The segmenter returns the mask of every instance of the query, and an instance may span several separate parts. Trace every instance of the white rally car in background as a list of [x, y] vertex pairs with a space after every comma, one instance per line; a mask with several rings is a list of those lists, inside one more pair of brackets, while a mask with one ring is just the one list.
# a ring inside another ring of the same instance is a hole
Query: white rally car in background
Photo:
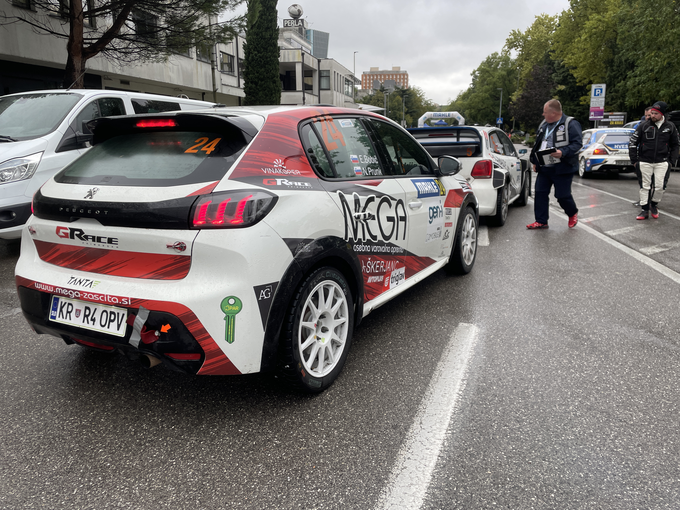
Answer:
[[434, 158], [447, 154], [458, 158], [462, 167], [459, 174], [468, 182], [479, 202], [479, 215], [490, 217], [491, 223], [498, 226], [504, 225], [508, 214], [508, 206], [513, 203], [519, 206], [526, 205], [531, 193], [531, 179], [530, 168], [527, 160], [521, 160], [513, 144], [503, 131], [494, 127], [464, 126], [428, 127], [412, 128], [408, 130]]
[[583, 131], [582, 140], [582, 148], [578, 154], [579, 162], [578, 172], [580, 177], [587, 177], [596, 172], [615, 172], [620, 173], [633, 172], [634, 168], [629, 158], [629, 140], [635, 130], [626, 128], [596, 128]]
[[366, 112], [328, 107], [255, 107], [109, 118], [92, 121], [93, 147], [47, 182], [34, 197], [33, 212], [23, 232], [21, 254], [16, 269], [16, 282], [23, 314], [37, 333], [58, 336], [67, 343], [122, 354], [151, 366], [159, 363], [190, 374], [243, 374], [278, 368], [292, 384], [312, 393], [324, 390], [336, 379], [347, 357], [354, 327], [368, 313], [442, 267], [463, 274], [471, 271], [476, 257], [478, 206], [470, 187], [455, 175], [460, 165], [454, 157], [441, 157], [438, 165], [407, 131], [383, 117]]

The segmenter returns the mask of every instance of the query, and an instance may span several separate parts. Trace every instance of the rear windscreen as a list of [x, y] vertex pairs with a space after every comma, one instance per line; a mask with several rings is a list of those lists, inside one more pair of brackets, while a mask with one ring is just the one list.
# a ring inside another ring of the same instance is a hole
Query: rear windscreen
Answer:
[[604, 136], [599, 142], [607, 145], [618, 144], [628, 144], [630, 140], [631, 135], [625, 134], [610, 134]]
[[150, 186], [163, 187], [197, 183], [221, 179], [231, 167], [247, 144], [239, 131], [230, 130], [223, 133], [186, 131], [142, 132], [119, 135], [104, 141], [96, 145], [54, 177], [57, 183], [90, 184], [116, 186]]
[[423, 144], [424, 147], [433, 158], [446, 155], [457, 157], [480, 157], [482, 153], [481, 148], [479, 144], [470, 143], [470, 144], [461, 143], [459, 144], [437, 145]]

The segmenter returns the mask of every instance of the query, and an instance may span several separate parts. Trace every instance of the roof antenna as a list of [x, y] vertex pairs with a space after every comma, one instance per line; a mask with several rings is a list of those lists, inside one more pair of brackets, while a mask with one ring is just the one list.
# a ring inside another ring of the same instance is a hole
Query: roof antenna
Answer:
[[71, 89], [81, 77], [85, 74], [86, 70], [85, 68], [82, 72], [76, 79], [66, 90], [66, 91], [70, 91]]

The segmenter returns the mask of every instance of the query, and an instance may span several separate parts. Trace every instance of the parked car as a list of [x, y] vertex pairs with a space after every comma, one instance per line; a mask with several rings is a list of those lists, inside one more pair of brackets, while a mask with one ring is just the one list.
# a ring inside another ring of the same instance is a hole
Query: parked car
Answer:
[[430, 154], [434, 157], [445, 155], [455, 156], [461, 162], [462, 168], [459, 175], [465, 179], [472, 189], [479, 202], [479, 216], [487, 216], [492, 224], [499, 226], [505, 225], [508, 214], [508, 206], [513, 203], [519, 206], [525, 206], [531, 193], [531, 179], [529, 161], [520, 158], [513, 144], [503, 131], [494, 127], [468, 126], [451, 126], [442, 128], [432, 127], [414, 128], [408, 129]]
[[368, 112], [330, 107], [239, 107], [200, 111], [98, 119], [92, 122], [93, 148], [46, 182], [34, 197], [34, 213], [23, 232], [21, 254], [16, 267], [16, 281], [22, 312], [35, 331], [104, 352], [117, 352], [149, 365], [160, 363], [190, 374], [242, 374], [277, 369], [296, 386], [310, 392], [321, 392], [335, 380], [346, 361], [354, 327], [367, 314], [441, 268], [462, 274], [470, 272], [476, 259], [478, 203], [469, 186], [455, 175], [461, 167], [455, 158], [444, 156], [436, 163], [408, 132], [388, 119]]
[[633, 129], [637, 128], [637, 127], [641, 121], [640, 120], [636, 120], [636, 121], [629, 122], [625, 124], [624, 124], [623, 128], [629, 129]]
[[595, 172], [616, 172], [620, 173], [633, 172], [634, 168], [630, 160], [628, 150], [629, 140], [635, 129], [616, 128], [600, 129], [583, 130], [583, 146], [579, 154], [579, 176], [584, 177], [590, 176]]
[[98, 117], [179, 110], [212, 108], [215, 103], [166, 96], [109, 90], [46, 90], [0, 96], [0, 238], [11, 239], [20, 237], [22, 228], [31, 213], [30, 206], [33, 195], [45, 181], [88, 149], [92, 136], [87, 127], [87, 122]]

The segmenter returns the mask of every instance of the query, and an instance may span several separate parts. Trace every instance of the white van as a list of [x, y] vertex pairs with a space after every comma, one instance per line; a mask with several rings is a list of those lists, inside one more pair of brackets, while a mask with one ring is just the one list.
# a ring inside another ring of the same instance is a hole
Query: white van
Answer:
[[108, 90], [43, 90], [0, 96], [0, 238], [8, 239], [19, 238], [23, 226], [31, 214], [31, 203], [33, 195], [49, 178], [83, 153], [89, 148], [92, 135], [86, 123], [96, 118], [119, 115], [212, 108], [214, 103], [160, 95]]

